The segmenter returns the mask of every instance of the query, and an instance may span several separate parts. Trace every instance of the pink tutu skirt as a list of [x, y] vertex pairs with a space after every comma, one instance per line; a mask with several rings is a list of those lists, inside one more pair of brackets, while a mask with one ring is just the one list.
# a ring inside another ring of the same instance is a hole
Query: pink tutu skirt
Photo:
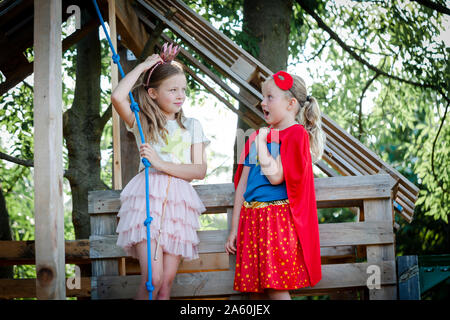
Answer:
[[[166, 194], [169, 181], [169, 176], [165, 173], [150, 171], [149, 176], [149, 182], [150, 214], [153, 219], [150, 226], [151, 238], [157, 240], [161, 223], [163, 203], [167, 197], [160, 238], [160, 248], [164, 252], [176, 255], [180, 255], [186, 260], [198, 259], [198, 248], [199, 240], [196, 230], [200, 229], [199, 217], [206, 209], [192, 185], [188, 181], [171, 176], [167, 196]], [[120, 219], [116, 231], [118, 235], [117, 245], [123, 248], [128, 255], [138, 259], [135, 245], [147, 239], [147, 232], [144, 223], [146, 218], [145, 183], [145, 171], [140, 171], [126, 186], [120, 194], [121, 206], [118, 215]]]

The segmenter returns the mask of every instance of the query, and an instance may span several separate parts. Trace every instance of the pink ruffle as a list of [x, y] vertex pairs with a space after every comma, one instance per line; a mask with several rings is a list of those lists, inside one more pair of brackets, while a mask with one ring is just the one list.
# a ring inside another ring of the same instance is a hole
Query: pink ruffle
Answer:
[[[162, 225], [160, 243], [161, 249], [165, 252], [181, 256], [186, 260], [198, 259], [198, 248], [199, 240], [196, 230], [200, 229], [199, 215], [206, 210], [200, 198], [192, 186], [187, 181], [175, 177], [171, 177], [164, 218]], [[145, 187], [145, 171], [142, 171], [129, 182], [120, 195], [121, 205], [118, 215], [120, 219], [116, 231], [118, 235], [117, 245], [123, 248], [129, 256], [137, 258], [135, 244], [147, 239], [147, 232], [144, 223], [146, 216]], [[160, 228], [163, 202], [166, 196], [166, 192], [169, 176], [165, 174], [151, 171], [149, 175], [150, 213], [153, 219], [151, 225], [151, 238], [156, 240]]]

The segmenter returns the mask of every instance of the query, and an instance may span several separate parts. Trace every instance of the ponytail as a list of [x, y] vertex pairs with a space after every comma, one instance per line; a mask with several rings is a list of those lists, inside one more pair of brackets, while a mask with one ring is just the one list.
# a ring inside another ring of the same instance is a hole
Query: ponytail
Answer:
[[321, 159], [324, 149], [325, 139], [326, 137], [321, 127], [321, 112], [316, 98], [307, 95], [307, 100], [304, 101], [303, 107], [300, 102], [300, 109], [297, 115], [297, 121], [304, 126], [307, 131], [309, 135], [309, 139], [312, 159], [313, 164], [314, 163]]

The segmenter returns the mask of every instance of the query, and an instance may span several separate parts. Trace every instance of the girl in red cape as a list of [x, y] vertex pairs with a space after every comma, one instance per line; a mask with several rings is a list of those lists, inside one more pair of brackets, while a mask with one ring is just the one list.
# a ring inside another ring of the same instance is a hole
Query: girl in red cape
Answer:
[[318, 222], [312, 163], [322, 157], [325, 136], [321, 128], [321, 114], [316, 98], [307, 95], [304, 79], [280, 70], [262, 84], [263, 100], [261, 104], [265, 119], [270, 128], [262, 128], [251, 135], [243, 150], [234, 179], [236, 191], [230, 233], [225, 247], [227, 254], [237, 254], [234, 284], [234, 290], [253, 293], [251, 298], [290, 299], [289, 290], [315, 286], [321, 279], [321, 267]]

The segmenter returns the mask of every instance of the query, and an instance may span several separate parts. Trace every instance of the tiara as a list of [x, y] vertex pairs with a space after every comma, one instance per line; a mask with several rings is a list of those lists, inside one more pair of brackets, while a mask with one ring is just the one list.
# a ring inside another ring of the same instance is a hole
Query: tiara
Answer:
[[147, 88], [152, 74], [158, 65], [165, 63], [171, 63], [175, 58], [177, 56], [181, 49], [178, 45], [169, 44], [167, 41], [162, 47], [162, 49], [160, 53], [160, 56], [163, 61], [163, 62], [158, 61], [150, 70], [146, 83]]

